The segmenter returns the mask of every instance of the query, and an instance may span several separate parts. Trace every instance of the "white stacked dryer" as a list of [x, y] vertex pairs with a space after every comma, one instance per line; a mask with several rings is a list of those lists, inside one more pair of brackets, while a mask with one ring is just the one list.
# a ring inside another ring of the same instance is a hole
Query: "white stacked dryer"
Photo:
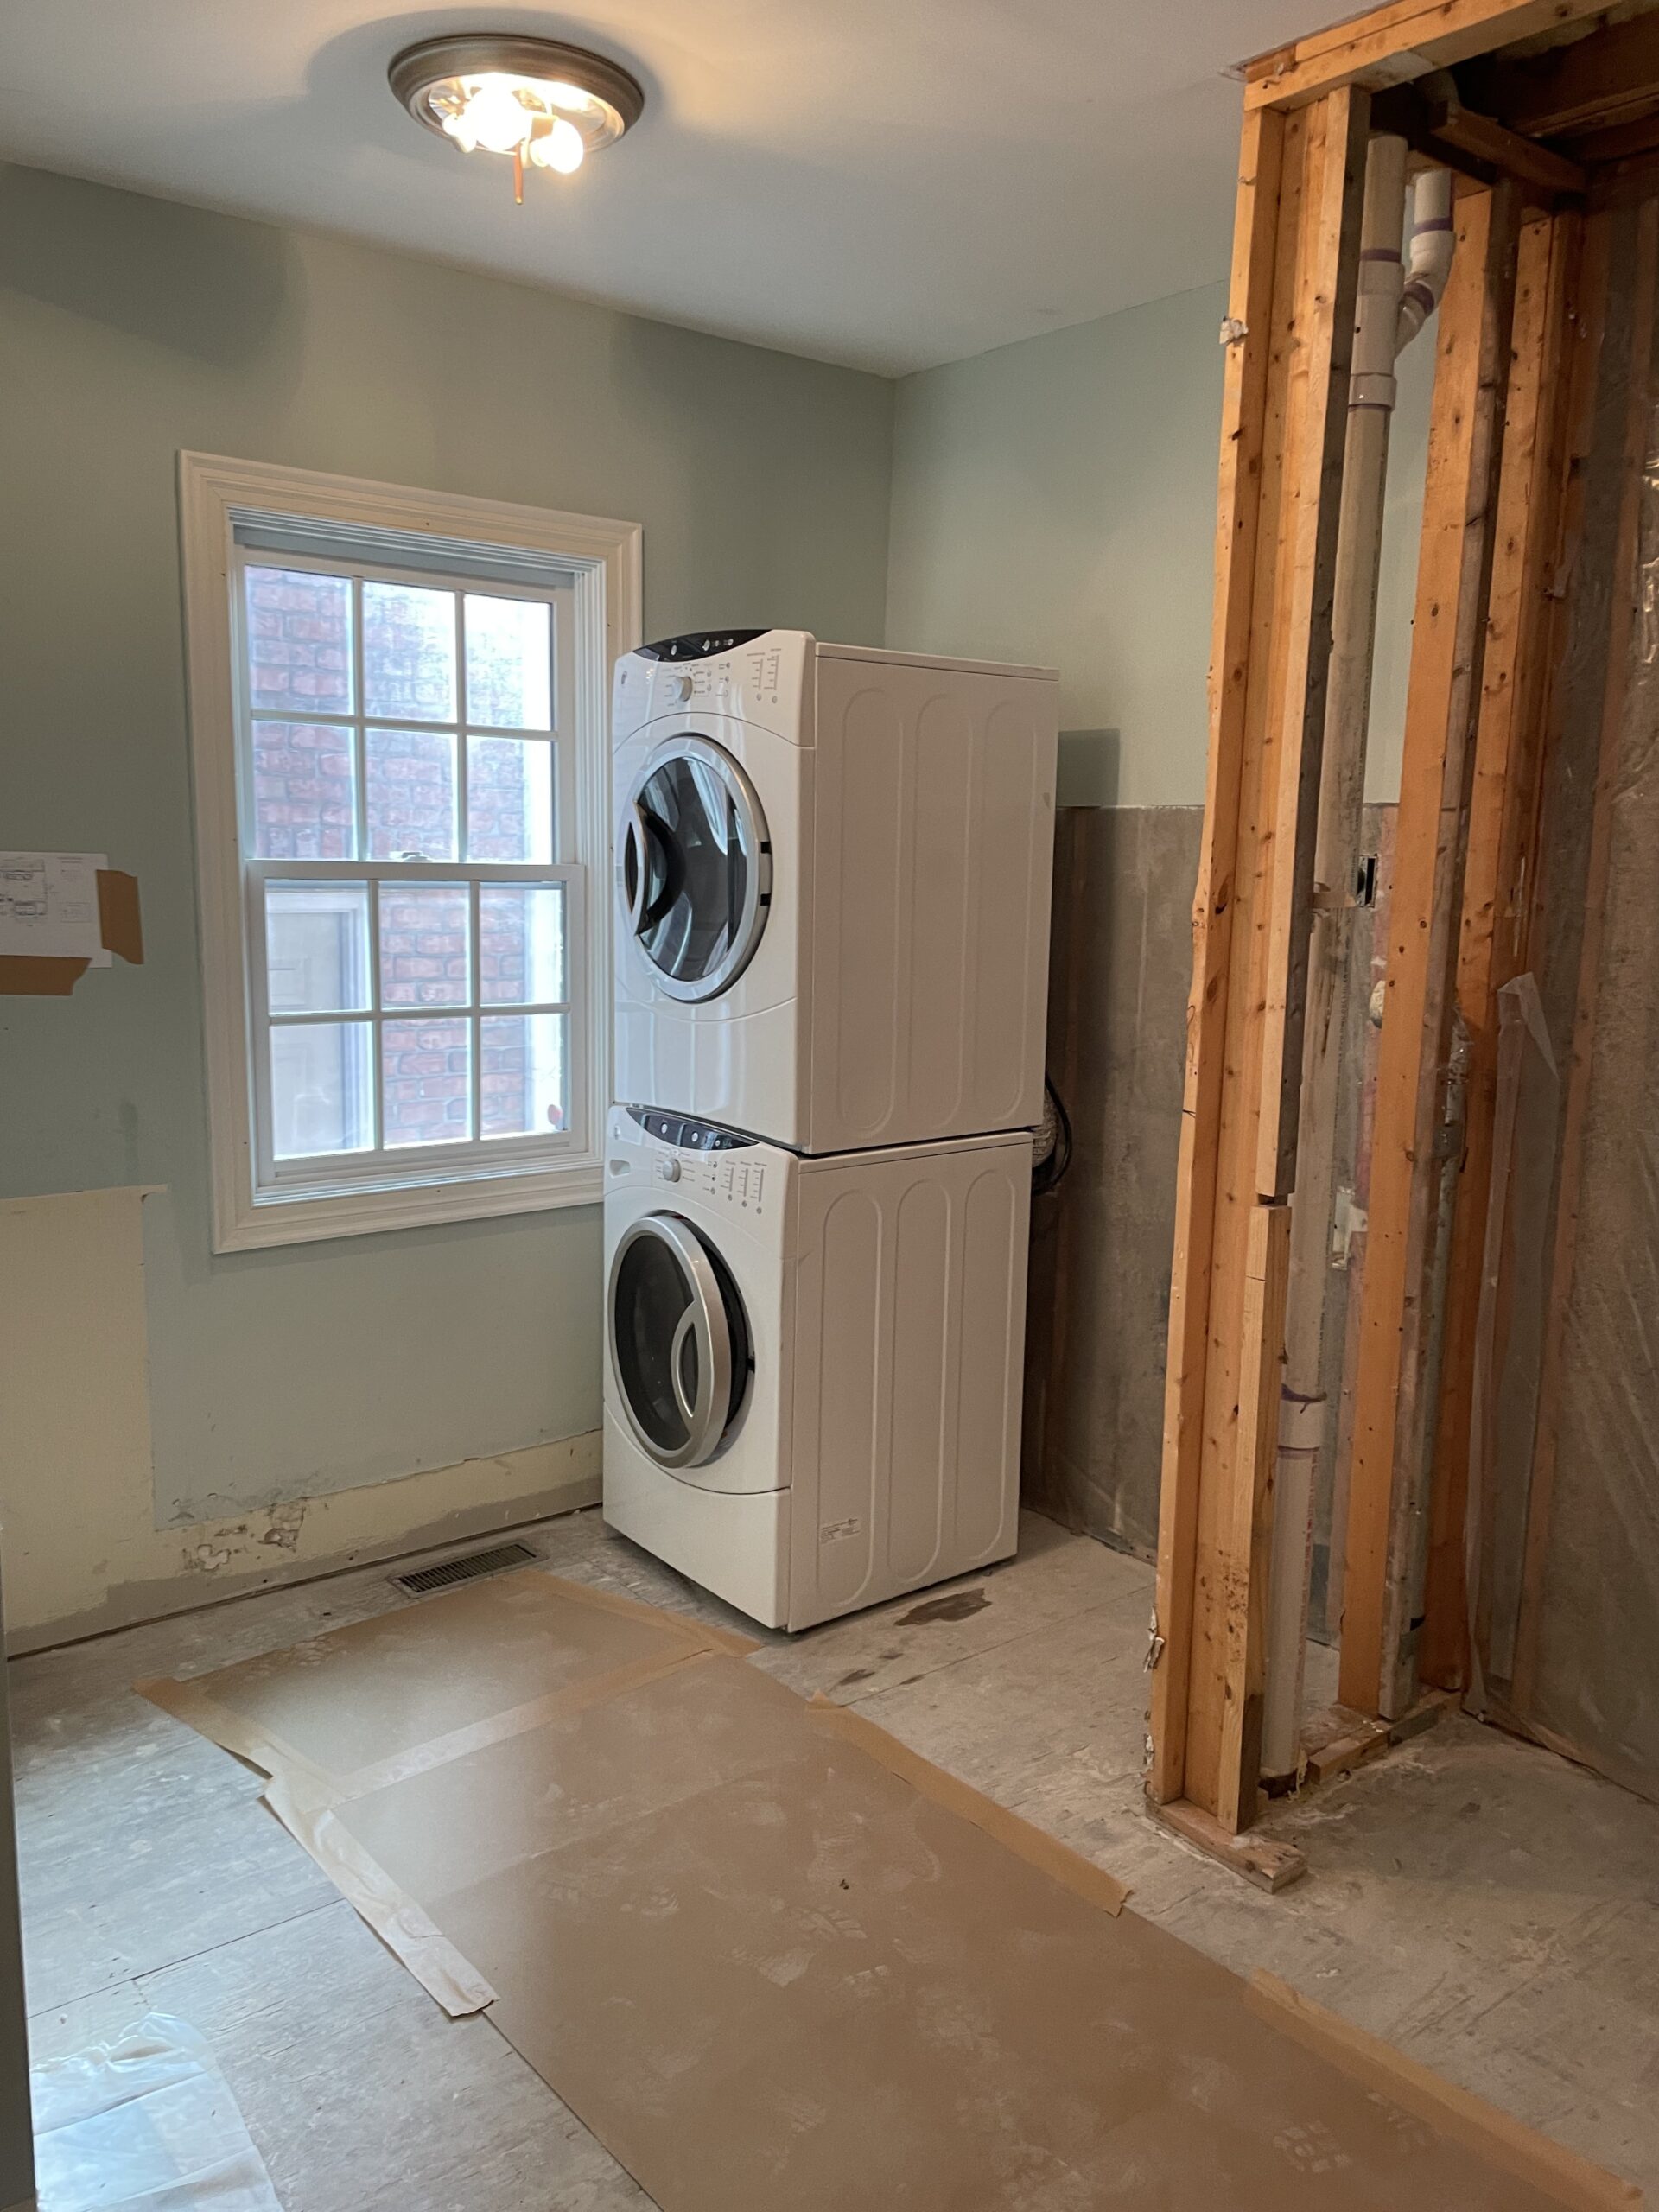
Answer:
[[1052, 672], [823, 645], [804, 632], [704, 632], [645, 647], [618, 663], [612, 734], [616, 846], [615, 1095], [607, 1145], [605, 1516], [613, 1526], [759, 1620], [794, 1628], [984, 1565], [1014, 1550], [1031, 1134], [1041, 1116], [1058, 702]]

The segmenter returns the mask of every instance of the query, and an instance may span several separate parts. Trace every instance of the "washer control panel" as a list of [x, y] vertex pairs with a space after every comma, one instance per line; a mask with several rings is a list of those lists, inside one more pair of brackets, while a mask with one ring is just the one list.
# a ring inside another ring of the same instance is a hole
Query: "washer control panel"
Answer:
[[[758, 1141], [745, 1133], [658, 1109], [630, 1105], [620, 1110], [658, 1145], [671, 1148], [656, 1152], [649, 1163], [652, 1179], [689, 1197], [756, 1216], [763, 1213], [766, 1178], [765, 1163], [742, 1156], [756, 1148]], [[613, 1160], [612, 1173], [626, 1173], [626, 1162]]]
[[736, 1210], [759, 1214], [763, 1207], [765, 1169], [762, 1164], [738, 1160], [709, 1158], [683, 1164], [683, 1187], [709, 1200], [728, 1205]]

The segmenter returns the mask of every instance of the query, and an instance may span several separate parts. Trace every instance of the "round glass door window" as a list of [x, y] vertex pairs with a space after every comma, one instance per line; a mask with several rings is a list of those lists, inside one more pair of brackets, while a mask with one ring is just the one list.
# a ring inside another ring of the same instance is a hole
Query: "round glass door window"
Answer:
[[659, 988], [683, 1001], [707, 1000], [728, 987], [748, 964], [764, 930], [771, 893], [771, 848], [758, 796], [738, 762], [711, 741], [690, 736], [673, 739], [653, 755], [636, 787], [622, 824], [620, 889], [629, 929], [652, 966]]
[[751, 1366], [750, 1338], [741, 1299], [725, 1264], [690, 1224], [677, 1216], [658, 1214], [635, 1222], [623, 1233], [613, 1258], [607, 1304], [613, 1363], [626, 1416], [637, 1440], [658, 1464], [672, 1470], [702, 1465], [721, 1451], [743, 1408]]

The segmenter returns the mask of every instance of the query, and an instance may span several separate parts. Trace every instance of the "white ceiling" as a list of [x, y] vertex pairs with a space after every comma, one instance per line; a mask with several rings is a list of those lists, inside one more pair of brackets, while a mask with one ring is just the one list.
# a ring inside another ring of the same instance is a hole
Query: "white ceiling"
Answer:
[[[1209, 281], [1224, 272], [1240, 102], [1227, 67], [1345, 10], [1340, 0], [595, 0], [580, 17], [516, 4], [376, 15], [372, 0], [5, 0], [0, 151], [29, 163], [432, 254], [809, 355], [895, 372], [944, 361]], [[406, 118], [385, 83], [390, 58], [417, 37], [505, 27], [590, 44], [627, 63], [646, 87], [646, 113], [633, 132], [569, 181], [537, 175], [515, 208], [505, 162], [461, 155]]]

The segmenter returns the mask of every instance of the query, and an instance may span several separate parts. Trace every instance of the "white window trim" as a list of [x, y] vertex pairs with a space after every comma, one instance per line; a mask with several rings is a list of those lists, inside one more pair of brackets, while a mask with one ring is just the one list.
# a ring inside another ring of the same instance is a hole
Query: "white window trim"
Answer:
[[[183, 451], [179, 460], [188, 690], [193, 760], [211, 1157], [213, 1250], [227, 1252], [597, 1202], [601, 1193], [603, 1133], [610, 1092], [608, 679], [615, 658], [641, 642], [641, 531], [638, 524]], [[407, 1181], [306, 1197], [256, 1196], [252, 1088], [254, 1058], [238, 830], [233, 645], [230, 584], [237, 524], [329, 522], [544, 553], [575, 571], [576, 674], [575, 804], [577, 861], [587, 869], [585, 1148], [550, 1166], [473, 1174], [461, 1180], [411, 1166]]]

